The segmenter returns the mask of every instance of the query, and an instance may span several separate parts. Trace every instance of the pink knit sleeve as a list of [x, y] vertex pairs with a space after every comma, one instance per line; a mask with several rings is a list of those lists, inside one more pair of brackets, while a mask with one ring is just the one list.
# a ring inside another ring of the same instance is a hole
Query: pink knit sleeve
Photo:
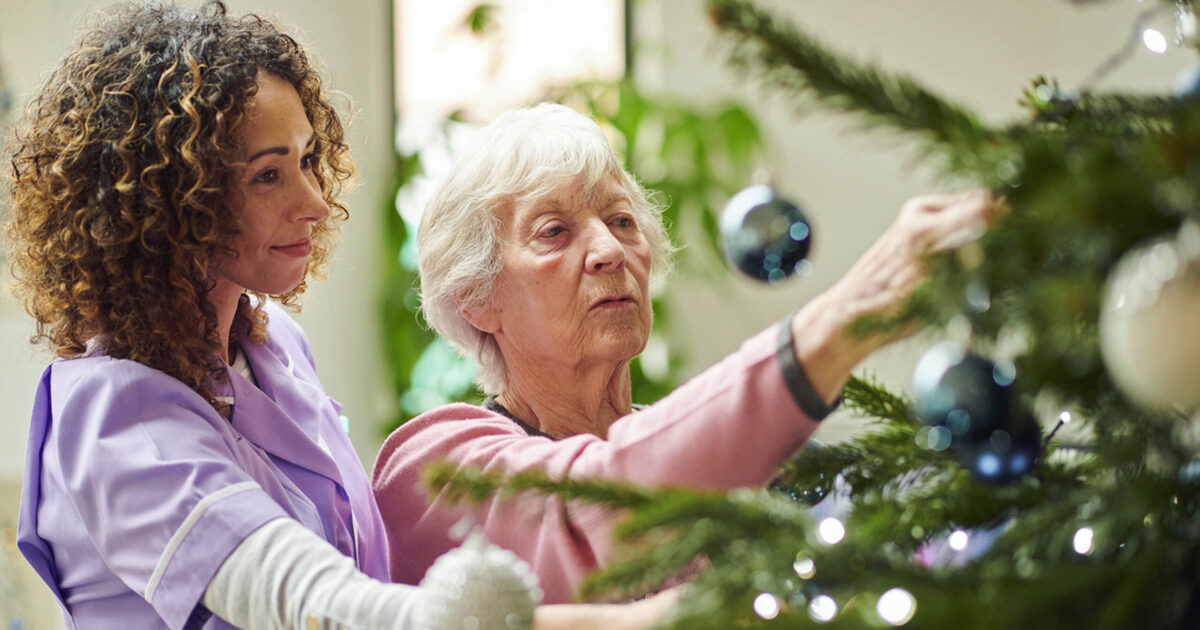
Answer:
[[[611, 479], [641, 485], [725, 489], [768, 483], [780, 464], [806, 441], [818, 424], [800, 409], [790, 390], [777, 356], [779, 329], [773, 327], [745, 341], [740, 349], [682, 386], [661, 401], [613, 422], [606, 440], [585, 434], [557, 441], [527, 435], [510, 420], [485, 409], [465, 404], [449, 405], [412, 420], [393, 433], [386, 442], [374, 469], [375, 491], [388, 532], [393, 580], [415, 583], [436, 557], [456, 544], [447, 532], [469, 509], [449, 505], [420, 485], [420, 471], [433, 461], [447, 461], [459, 466], [511, 473], [539, 467], [552, 477]], [[510, 549], [531, 564], [541, 580], [549, 602], [566, 600], [585, 576], [608, 557], [612, 517], [593, 508], [565, 506], [555, 498], [536, 497], [496, 504], [492, 501], [472, 510], [491, 542]]]

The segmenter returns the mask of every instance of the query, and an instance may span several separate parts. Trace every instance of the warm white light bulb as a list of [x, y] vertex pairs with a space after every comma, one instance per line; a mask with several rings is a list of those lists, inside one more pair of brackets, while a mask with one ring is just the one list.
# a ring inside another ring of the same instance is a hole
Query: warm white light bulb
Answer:
[[798, 576], [803, 579], [811, 579], [815, 574], [815, 563], [811, 558], [805, 557], [798, 557], [796, 561], [794, 562], [793, 567]]
[[819, 622], [826, 622], [831, 620], [836, 616], [838, 609], [836, 601], [831, 597], [827, 595], [819, 595], [811, 600], [808, 609], [809, 614], [812, 619]]
[[1074, 536], [1073, 543], [1074, 550], [1081, 555], [1085, 555], [1090, 554], [1094, 547], [1094, 531], [1089, 527], [1081, 527], [1076, 532]]
[[948, 543], [951, 548], [956, 551], [963, 551], [969, 545], [969, 534], [963, 530], [956, 530], [948, 537]]
[[898, 626], [904, 625], [913, 618], [916, 608], [916, 602], [914, 597], [904, 589], [897, 587], [886, 591], [879, 599], [877, 603], [877, 612], [882, 619], [891, 625]]
[[1144, 45], [1152, 52], [1159, 54], [1165, 53], [1167, 49], [1167, 39], [1162, 33], [1155, 29], [1151, 28], [1143, 29], [1142, 38]]
[[845, 528], [841, 521], [833, 517], [827, 517], [820, 522], [818, 526], [818, 537], [825, 543], [829, 545], [834, 545], [841, 541], [845, 535]]
[[780, 613], [780, 606], [777, 598], [772, 593], [763, 592], [756, 597], [753, 603], [753, 607], [756, 614], [762, 618], [768, 620], [773, 619]]

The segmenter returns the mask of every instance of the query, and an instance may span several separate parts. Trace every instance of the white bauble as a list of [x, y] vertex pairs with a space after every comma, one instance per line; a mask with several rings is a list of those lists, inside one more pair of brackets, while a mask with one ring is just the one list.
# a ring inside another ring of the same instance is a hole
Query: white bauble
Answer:
[[1156, 240], [1130, 251], [1119, 260], [1110, 275], [1100, 319], [1101, 348], [1106, 366], [1113, 380], [1129, 398], [1144, 406], [1155, 409], [1181, 408], [1188, 411], [1200, 407], [1200, 224], [1188, 222], [1173, 236]]
[[543, 594], [529, 566], [510, 551], [489, 544], [479, 532], [473, 532], [461, 546], [440, 556], [428, 570], [420, 584], [421, 591], [417, 614], [418, 627], [424, 630], [529, 630], [532, 626], [534, 608], [540, 603]]

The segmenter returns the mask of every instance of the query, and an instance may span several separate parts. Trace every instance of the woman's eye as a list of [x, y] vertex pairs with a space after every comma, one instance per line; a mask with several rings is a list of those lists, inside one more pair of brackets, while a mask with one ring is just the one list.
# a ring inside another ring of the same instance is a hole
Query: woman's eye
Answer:
[[302, 156], [301, 165], [302, 169], [307, 170], [314, 168], [319, 161], [319, 157], [314, 153], [310, 153]]
[[628, 217], [619, 217], [614, 219], [612, 223], [615, 227], [622, 228], [627, 228], [635, 226], [632, 218]]
[[557, 236], [565, 231], [563, 227], [559, 226], [552, 226], [545, 229], [541, 233], [542, 238], [552, 238]]
[[257, 183], [271, 183], [278, 179], [278, 170], [273, 168], [265, 171], [256, 176], [254, 180]]

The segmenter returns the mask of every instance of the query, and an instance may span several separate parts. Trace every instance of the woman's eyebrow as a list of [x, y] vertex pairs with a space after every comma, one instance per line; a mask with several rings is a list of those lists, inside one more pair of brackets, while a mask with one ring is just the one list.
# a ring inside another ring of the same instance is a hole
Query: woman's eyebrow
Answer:
[[620, 202], [632, 202], [631, 198], [627, 193], [623, 192], [611, 193], [604, 198], [603, 208], [604, 206], [606, 208]]
[[[273, 146], [258, 151], [249, 157], [246, 161], [248, 163], [253, 162], [263, 156], [271, 154], [288, 155], [291, 150], [285, 146]], [[316, 133], [314, 132], [305, 145], [305, 148], [313, 145], [316, 139]]]

